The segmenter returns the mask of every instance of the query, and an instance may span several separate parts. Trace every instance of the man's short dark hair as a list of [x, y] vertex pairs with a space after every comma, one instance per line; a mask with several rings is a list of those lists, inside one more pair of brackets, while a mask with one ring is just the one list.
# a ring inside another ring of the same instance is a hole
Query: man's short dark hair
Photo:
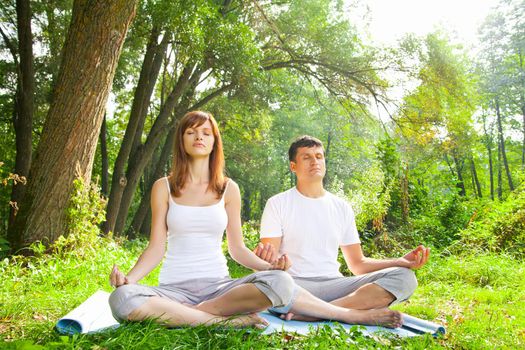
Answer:
[[312, 147], [319, 147], [323, 148], [323, 146], [322, 142], [318, 139], [314, 137], [306, 135], [304, 135], [299, 137], [290, 145], [288, 153], [289, 155], [289, 160], [291, 161], [295, 161], [298, 148], [305, 147], [311, 148]]

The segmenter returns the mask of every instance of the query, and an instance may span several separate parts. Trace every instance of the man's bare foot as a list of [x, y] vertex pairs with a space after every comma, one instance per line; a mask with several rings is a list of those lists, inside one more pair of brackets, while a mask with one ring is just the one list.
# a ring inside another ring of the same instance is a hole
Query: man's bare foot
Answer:
[[380, 309], [360, 310], [348, 309], [349, 312], [348, 323], [356, 323], [366, 325], [379, 326], [383, 326], [389, 328], [397, 328], [402, 326], [403, 322], [401, 313], [397, 311], [391, 310], [387, 308], [382, 308]]
[[252, 314], [233, 316], [229, 318], [225, 318], [226, 324], [231, 325], [235, 327], [253, 327], [259, 329], [263, 329], [268, 326], [268, 322], [264, 319], [256, 314], [257, 313], [252, 313]]
[[[400, 312], [391, 310], [387, 308], [380, 309], [359, 310], [351, 309], [347, 309], [347, 314], [343, 321], [343, 322], [351, 324], [359, 324], [377, 326], [383, 326], [389, 328], [399, 328], [402, 324], [402, 316]], [[289, 313], [280, 315], [280, 318], [287, 321], [292, 320], [303, 321], [307, 322], [322, 321], [320, 318], [297, 314], [290, 312]]]

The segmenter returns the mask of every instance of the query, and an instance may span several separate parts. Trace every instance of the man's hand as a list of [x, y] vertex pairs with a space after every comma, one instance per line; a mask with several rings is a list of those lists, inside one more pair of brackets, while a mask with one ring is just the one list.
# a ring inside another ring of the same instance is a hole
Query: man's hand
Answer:
[[259, 258], [271, 264], [269, 270], [283, 270], [285, 271], [291, 267], [291, 262], [286, 253], [279, 257], [273, 245], [269, 243], [264, 244], [260, 242], [253, 251]]
[[127, 277], [119, 270], [117, 265], [115, 264], [110, 274], [110, 285], [116, 288], [122, 285], [126, 284], [130, 284], [130, 283]]
[[268, 243], [267, 244], [259, 243], [253, 251], [259, 258], [271, 264], [275, 264], [277, 259], [277, 255], [275, 251], [275, 249], [272, 244]]
[[406, 267], [412, 269], [418, 269], [425, 265], [429, 258], [430, 253], [430, 249], [423, 246], [424, 245], [420, 245], [414, 249], [401, 258], [400, 257], [401, 266]]
[[284, 254], [280, 257], [271, 265], [270, 270], [281, 270], [285, 271], [289, 269], [291, 266], [291, 262], [286, 254]]

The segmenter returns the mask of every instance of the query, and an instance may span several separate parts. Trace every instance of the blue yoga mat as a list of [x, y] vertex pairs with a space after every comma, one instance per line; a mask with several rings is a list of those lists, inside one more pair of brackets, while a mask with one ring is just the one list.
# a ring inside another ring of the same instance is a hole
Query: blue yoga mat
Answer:
[[[97, 291], [79, 306], [60, 319], [56, 325], [56, 330], [62, 334], [89, 333], [95, 333], [108, 329], [118, 327], [119, 323], [113, 317], [108, 302], [110, 293], [103, 291]], [[381, 332], [386, 332], [395, 334], [401, 337], [410, 337], [428, 333], [436, 336], [440, 334], [445, 334], [445, 328], [441, 325], [420, 319], [409, 315], [403, 314], [404, 324], [402, 327], [394, 329], [372, 326], [361, 326], [361, 331], [365, 334], [369, 334]], [[299, 334], [306, 335], [320, 327], [327, 325], [331, 327], [335, 327], [336, 323], [327, 321], [321, 322], [285, 321], [266, 312], [258, 314], [269, 322], [269, 326], [264, 330], [263, 334], [270, 334], [276, 332], [294, 332]], [[356, 325], [340, 323], [341, 326], [348, 330]]]

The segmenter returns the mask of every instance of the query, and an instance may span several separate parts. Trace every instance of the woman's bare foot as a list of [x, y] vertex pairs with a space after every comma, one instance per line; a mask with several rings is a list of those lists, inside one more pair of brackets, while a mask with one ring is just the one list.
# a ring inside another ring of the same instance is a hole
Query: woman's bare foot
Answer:
[[293, 312], [289, 312], [285, 314], [281, 314], [279, 317], [284, 320], [288, 321], [293, 320], [299, 321], [308, 322], [322, 321], [323, 320], [315, 317], [314, 317], [297, 314], [291, 313]]
[[268, 326], [268, 322], [264, 319], [255, 313], [251, 313], [253, 314], [242, 315], [229, 317], [224, 319], [227, 325], [231, 325], [235, 327], [252, 327], [260, 329], [264, 329]]

